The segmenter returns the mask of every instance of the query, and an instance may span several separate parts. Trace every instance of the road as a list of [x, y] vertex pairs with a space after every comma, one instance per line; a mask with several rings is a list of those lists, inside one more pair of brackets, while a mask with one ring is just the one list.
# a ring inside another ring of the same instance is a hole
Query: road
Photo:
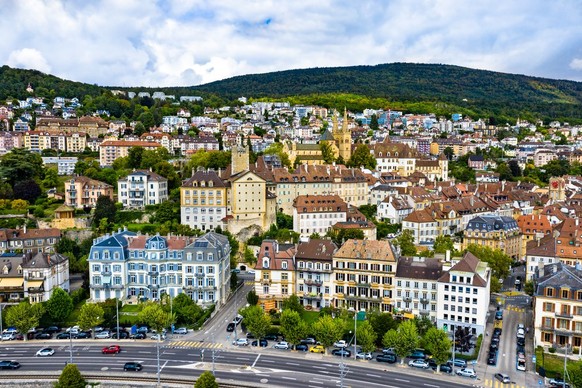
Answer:
[[[306, 353], [301, 354], [287, 351], [245, 349], [238, 352], [224, 351], [215, 353], [218, 357], [215, 364], [216, 377], [223, 381], [240, 381], [258, 386], [281, 387], [315, 387], [319, 388], [336, 387], [340, 385], [339, 368], [340, 358]], [[476, 381], [455, 376], [435, 376], [432, 371], [412, 370], [408, 367], [381, 364], [374, 361], [366, 362], [346, 360], [347, 373], [344, 380], [344, 387], [433, 388], [453, 388], [470, 386]], [[82, 372], [91, 373], [99, 372], [130, 373], [140, 373], [155, 376], [157, 369], [156, 347], [153, 341], [144, 341], [126, 345], [122, 343], [122, 352], [117, 355], [103, 355], [100, 349], [111, 342], [95, 341], [74, 342], [73, 353], [73, 362], [78, 365]], [[11, 373], [39, 372], [60, 370], [69, 360], [69, 342], [52, 340], [45, 343], [57, 350], [53, 357], [34, 357], [35, 352], [40, 348], [40, 343], [11, 343], [0, 348], [0, 359], [10, 359], [19, 361], [23, 367], [17, 372], [2, 371], [7, 376]], [[164, 347], [160, 349], [160, 364], [162, 368], [162, 376], [176, 377], [178, 375], [196, 378], [202, 371], [212, 369], [211, 353], [207, 348], [204, 352], [204, 360], [201, 355], [202, 348], [181, 348]], [[140, 361], [144, 367], [143, 372], [123, 372], [123, 364], [128, 361]]]

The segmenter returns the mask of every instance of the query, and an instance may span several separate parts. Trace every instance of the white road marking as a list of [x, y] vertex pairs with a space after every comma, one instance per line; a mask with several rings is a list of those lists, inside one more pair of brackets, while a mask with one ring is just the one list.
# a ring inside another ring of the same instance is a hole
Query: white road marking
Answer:
[[283, 376], [279, 377], [282, 379], [291, 380], [298, 380], [295, 378]]
[[320, 381], [309, 380], [309, 383], [324, 384], [324, 382]]
[[252, 363], [252, 367], [256, 367], [255, 366], [261, 355], [262, 354], [258, 354], [253, 364]]
[[431, 384], [424, 383], [424, 386], [432, 387], [436, 388], [440, 388], [440, 386]]
[[248, 361], [250, 359], [246, 358], [238, 357], [235, 359], [240, 360], [244, 360]]
[[298, 363], [290, 362], [286, 362], [287, 365], [292, 365], [297, 366], [301, 365]]
[[382, 376], [374, 374], [371, 374], [367, 373], [366, 375], [370, 377], [381, 378]]
[[326, 367], [319, 366], [315, 365], [312, 365], [313, 368], [320, 369], [326, 369]]
[[410, 382], [409, 380], [399, 379], [400, 378], [395, 378], [394, 380], [402, 382], [406, 382], [406, 383]]

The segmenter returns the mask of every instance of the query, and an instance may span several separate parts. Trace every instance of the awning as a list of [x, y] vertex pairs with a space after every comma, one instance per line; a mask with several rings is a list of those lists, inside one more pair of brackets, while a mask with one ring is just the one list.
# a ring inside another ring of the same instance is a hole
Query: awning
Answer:
[[44, 281], [45, 280], [31, 280], [33, 281], [28, 281], [28, 287], [38, 288], [42, 286]]
[[0, 281], [0, 287], [22, 287], [24, 280], [23, 278], [2, 278]]
[[408, 313], [406, 312], [403, 314], [404, 318], [409, 319], [414, 319], [415, 317], [413, 313]]

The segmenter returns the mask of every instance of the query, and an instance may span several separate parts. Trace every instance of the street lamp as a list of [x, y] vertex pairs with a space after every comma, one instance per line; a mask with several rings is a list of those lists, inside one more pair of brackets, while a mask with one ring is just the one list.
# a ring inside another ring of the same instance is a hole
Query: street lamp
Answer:
[[116, 318], [117, 326], [116, 324], [117, 337], [116, 337], [118, 341], [120, 339], [119, 328], [119, 300], [120, 299], [116, 298]]

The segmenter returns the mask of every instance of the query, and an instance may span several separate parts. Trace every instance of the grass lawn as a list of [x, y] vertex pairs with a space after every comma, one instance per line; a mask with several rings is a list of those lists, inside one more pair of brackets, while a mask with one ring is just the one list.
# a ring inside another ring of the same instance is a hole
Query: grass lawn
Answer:
[[126, 313], [124, 312], [131, 313], [137, 313], [141, 311], [141, 305], [137, 304], [126, 304], [121, 308], [121, 312]]
[[81, 307], [86, 303], [86, 300], [82, 300], [84, 301], [79, 302], [74, 308], [72, 312], [67, 319], [66, 323], [68, 326], [72, 326], [77, 325]]
[[302, 315], [302, 319], [307, 323], [310, 325], [316, 321], [319, 317], [319, 312], [315, 311], [309, 311], [305, 310]]
[[[546, 371], [546, 377], [551, 378], [563, 375], [564, 365], [564, 360], [563, 356], [555, 354], [545, 353], [544, 354], [543, 349], [538, 348], [536, 351], [536, 371], [539, 371], [539, 367], [544, 367]], [[571, 360], [568, 360], [568, 367], [572, 366], [575, 362]]]

